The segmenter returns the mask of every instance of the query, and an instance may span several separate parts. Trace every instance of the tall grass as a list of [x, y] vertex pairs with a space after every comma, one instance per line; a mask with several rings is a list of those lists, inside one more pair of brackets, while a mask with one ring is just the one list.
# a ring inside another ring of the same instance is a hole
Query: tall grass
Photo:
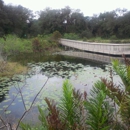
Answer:
[[1, 38], [0, 39], [0, 44], [3, 44], [5, 46], [3, 48], [4, 52], [11, 54], [13, 53], [26, 52], [31, 52], [32, 48], [31, 50], [31, 40], [18, 38], [16, 35], [7, 35], [6, 38], [6, 40], [5, 40]]
[[27, 67], [21, 65], [21, 64], [14, 62], [10, 62], [0, 61], [0, 77], [12, 77], [13, 75], [27, 72]]

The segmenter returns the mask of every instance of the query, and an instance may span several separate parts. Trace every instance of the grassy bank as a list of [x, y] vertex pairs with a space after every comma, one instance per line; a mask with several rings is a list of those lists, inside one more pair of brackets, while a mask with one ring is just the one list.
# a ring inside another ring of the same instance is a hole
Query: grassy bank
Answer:
[[25, 71], [26, 71], [26, 67], [25, 67], [18, 63], [14, 62], [6, 62], [7, 57], [11, 56], [12, 55], [16, 56], [20, 54], [20, 55], [25, 54], [30, 54], [34, 56], [36, 55], [37, 57], [37, 53], [39, 55], [45, 54], [43, 55], [52, 54], [53, 52], [60, 51], [60, 49], [58, 45], [58, 40], [61, 35], [58, 31], [56, 31], [52, 34], [48, 35], [38, 35], [37, 37], [22, 39], [24, 38], [20, 38], [15, 35], [8, 35], [4, 37], [6, 38], [0, 38], [0, 51], [2, 51], [2, 55], [5, 61], [1, 61], [0, 64], [0, 77], [5, 76], [11, 76], [15, 74], [21, 73]]
[[1, 61], [0, 64], [0, 77], [6, 77], [4, 76], [9, 77], [11, 77], [15, 74], [19, 74], [27, 71], [27, 67], [21, 65], [21, 64], [14, 62], [9, 62]]

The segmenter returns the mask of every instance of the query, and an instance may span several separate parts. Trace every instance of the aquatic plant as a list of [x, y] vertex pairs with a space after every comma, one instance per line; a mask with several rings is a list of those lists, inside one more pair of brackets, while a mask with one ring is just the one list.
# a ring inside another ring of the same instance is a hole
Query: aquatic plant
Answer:
[[[48, 114], [39, 107], [39, 111], [40, 113], [39, 118], [42, 123], [42, 127], [46, 127], [47, 130], [55, 130], [59, 129], [64, 130], [88, 130], [86, 129], [93, 130], [127, 130], [130, 128], [129, 123], [130, 102], [129, 89], [129, 82], [127, 82], [129, 78], [129, 69], [130, 63], [126, 58], [125, 60], [125, 65], [122, 65], [116, 61], [112, 62], [115, 72], [113, 73], [111, 69], [110, 70], [110, 77], [109, 79], [101, 78], [101, 80], [95, 83], [90, 93], [90, 95], [88, 98], [86, 92], [83, 94], [78, 91], [75, 91], [72, 86], [68, 81], [65, 81], [63, 85], [63, 96], [61, 99], [60, 104], [56, 104], [55, 102], [48, 99], [47, 98], [45, 99], [48, 106]], [[114, 84], [113, 79], [113, 75], [116, 72], [121, 77], [123, 84], [118, 85]], [[78, 110], [79, 112], [76, 111]]]
[[54, 62], [47, 62], [41, 63], [41, 62], [34, 64], [36, 63], [30, 63], [29, 62], [28, 67], [34, 69], [37, 67], [41, 68], [40, 69], [40, 72], [44, 75], [49, 76], [53, 77], [51, 76], [56, 76], [64, 78], [69, 78], [75, 73], [73, 72], [77, 72], [79, 70], [83, 70], [83, 67], [85, 67], [81, 64], [76, 64], [65, 61], [56, 62], [52, 61]]

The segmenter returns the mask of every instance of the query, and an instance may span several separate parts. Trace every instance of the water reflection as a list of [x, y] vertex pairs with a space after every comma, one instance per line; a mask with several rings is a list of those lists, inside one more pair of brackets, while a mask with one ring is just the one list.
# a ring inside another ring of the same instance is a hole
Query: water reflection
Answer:
[[1, 94], [3, 95], [0, 95], [0, 103], [6, 99], [5, 96], [5, 94]]
[[102, 62], [98, 61], [95, 57], [96, 60], [93, 60], [89, 58], [82, 58], [84, 57], [80, 56], [79, 55], [76, 51], [76, 54], [71, 51], [72, 52], [68, 51], [64, 51], [66, 52], [62, 51], [64, 52], [55, 53], [52, 55], [36, 54], [32, 53], [28, 53], [13, 55], [8, 57], [8, 60], [14, 62], [18, 62], [24, 65], [26, 65], [31, 62], [32, 63], [42, 62], [46, 62], [57, 61], [57, 62], [62, 61], [67, 61], [71, 63], [82, 63], [84, 65], [88, 65], [98, 67], [96, 66], [103, 68], [104, 70], [104, 64], [105, 66], [106, 62]]
[[6, 95], [10, 94], [9, 93], [8, 85], [5, 85], [5, 81], [4, 84], [1, 82], [0, 83], [0, 103], [5, 100], [6, 100]]
[[[94, 53], [90, 53], [81, 51], [63, 51], [61, 52], [55, 53], [57, 56], [57, 54], [60, 55], [73, 56], [74, 57], [86, 59], [99, 62], [107, 63], [111, 63], [112, 60], [117, 59], [121, 62], [122, 62], [125, 60], [121, 57], [112, 56], [99, 54]], [[127, 57], [128, 59], [130, 58], [128, 57]]]

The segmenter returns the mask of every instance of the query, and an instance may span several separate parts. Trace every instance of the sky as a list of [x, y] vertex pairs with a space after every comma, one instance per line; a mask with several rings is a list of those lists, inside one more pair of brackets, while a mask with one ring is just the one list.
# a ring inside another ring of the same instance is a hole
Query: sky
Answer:
[[20, 5], [34, 11], [34, 12], [37, 11], [43, 10], [48, 7], [52, 8], [53, 9], [60, 9], [66, 7], [64, 6], [68, 6], [72, 9], [80, 9], [80, 12], [84, 14], [84, 16], [93, 16], [93, 14], [97, 14], [106, 12], [107, 11], [111, 11], [117, 9], [115, 8], [119, 8], [123, 9], [124, 8], [130, 10], [130, 0], [3, 0], [5, 4]]

